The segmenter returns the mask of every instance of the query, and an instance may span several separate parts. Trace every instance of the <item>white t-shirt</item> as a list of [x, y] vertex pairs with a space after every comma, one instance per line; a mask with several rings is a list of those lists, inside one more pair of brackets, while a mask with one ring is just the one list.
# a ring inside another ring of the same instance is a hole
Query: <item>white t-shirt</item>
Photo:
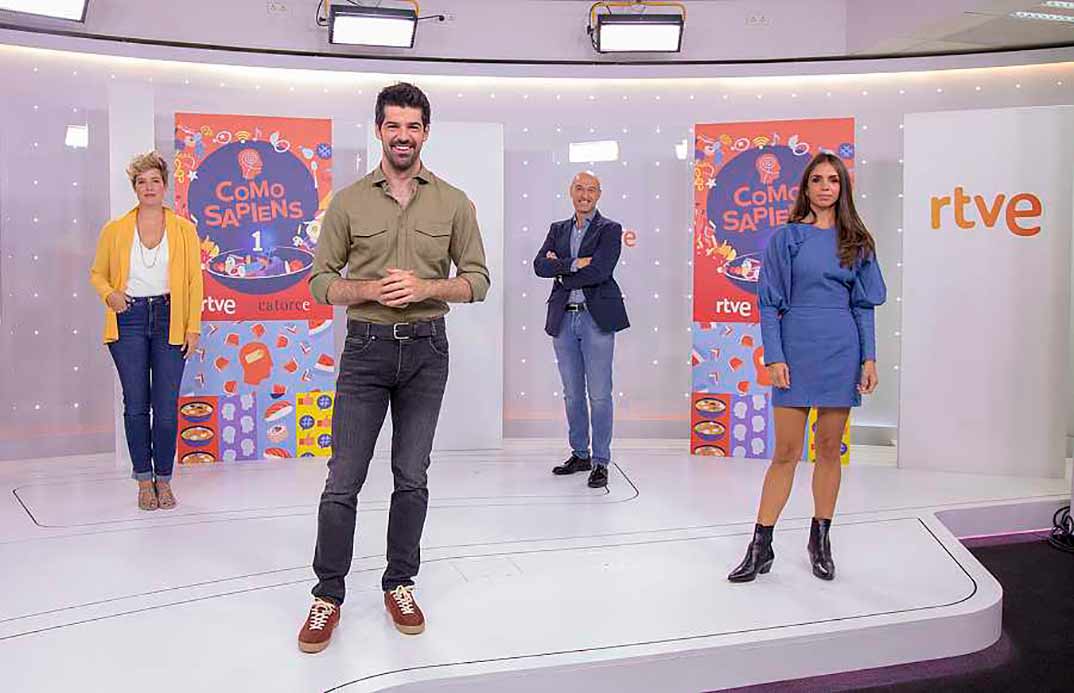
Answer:
[[140, 235], [136, 230], [131, 249], [130, 268], [126, 292], [131, 297], [159, 296], [170, 292], [170, 287], [168, 274], [169, 258], [169, 251], [166, 233], [162, 238], [161, 242], [155, 247], [151, 249], [146, 248], [141, 241]]

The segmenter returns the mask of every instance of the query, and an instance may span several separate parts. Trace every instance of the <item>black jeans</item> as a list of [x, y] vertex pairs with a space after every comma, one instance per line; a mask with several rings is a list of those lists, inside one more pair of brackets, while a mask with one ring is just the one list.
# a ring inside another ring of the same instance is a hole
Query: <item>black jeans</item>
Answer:
[[317, 541], [313, 565], [318, 580], [313, 595], [342, 605], [345, 595], [345, 579], [352, 562], [358, 495], [366, 479], [375, 444], [390, 404], [393, 430], [391, 457], [394, 487], [391, 497], [387, 535], [387, 567], [381, 585], [386, 592], [400, 585], [412, 585], [420, 564], [420, 542], [428, 505], [427, 474], [430, 453], [448, 375], [448, 343], [442, 318], [431, 323], [435, 335], [401, 340], [384, 335], [370, 336], [365, 323], [350, 321], [340, 365], [332, 423], [333, 454], [328, 463], [328, 476], [319, 504]]

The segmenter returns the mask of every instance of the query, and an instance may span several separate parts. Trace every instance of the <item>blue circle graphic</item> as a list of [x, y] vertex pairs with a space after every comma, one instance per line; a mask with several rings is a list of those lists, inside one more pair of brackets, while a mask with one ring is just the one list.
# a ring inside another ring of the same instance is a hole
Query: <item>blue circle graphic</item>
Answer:
[[[756, 268], [774, 229], [780, 225], [793, 204], [797, 185], [809, 159], [803, 156], [796, 156], [788, 146], [775, 145], [745, 151], [739, 154], [721, 169], [707, 197], [706, 213], [716, 240], [731, 245], [735, 250], [736, 258], [728, 263], [729, 270], [737, 269], [740, 264], [751, 262]], [[756, 279], [738, 281], [733, 270], [726, 275], [743, 289], [755, 294], [757, 290]]]
[[284, 290], [302, 280], [308, 273], [314, 256], [307, 249], [294, 247], [294, 239], [301, 236], [304, 223], [315, 218], [319, 204], [315, 180], [303, 161], [290, 152], [277, 152], [272, 144], [264, 142], [233, 142], [211, 153], [192, 174], [188, 195], [189, 212], [198, 225], [200, 235], [217, 245], [219, 252], [209, 260], [208, 272], [227, 287], [248, 294], [269, 294]]

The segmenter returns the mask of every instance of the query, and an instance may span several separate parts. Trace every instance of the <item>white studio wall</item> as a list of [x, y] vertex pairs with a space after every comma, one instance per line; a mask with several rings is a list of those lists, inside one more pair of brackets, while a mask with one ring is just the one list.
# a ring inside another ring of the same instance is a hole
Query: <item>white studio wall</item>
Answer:
[[[377, 91], [396, 80], [414, 81], [428, 94], [433, 108], [433, 148], [447, 123], [503, 123], [503, 271], [493, 277], [493, 291], [503, 290], [503, 434], [507, 437], [561, 437], [565, 429], [562, 394], [550, 339], [542, 331], [549, 283], [534, 276], [531, 261], [552, 222], [572, 213], [566, 186], [578, 169], [592, 168], [602, 179], [601, 211], [633, 233], [615, 273], [625, 295], [632, 326], [616, 343], [616, 437], [686, 439], [689, 434], [692, 267], [691, 139], [693, 123], [854, 117], [857, 207], [877, 240], [892, 299], [876, 313], [881, 387], [854, 415], [854, 442], [887, 443], [895, 438], [901, 372], [901, 263], [904, 163], [902, 119], [905, 113], [1074, 104], [1074, 51], [1052, 55], [1053, 63], [987, 67], [990, 57], [965, 57], [969, 69], [939, 69], [928, 59], [897, 63], [904, 72], [826, 75], [796, 74], [813, 67], [788, 64], [782, 77], [604, 79], [601, 70], [552, 78], [371, 73], [366, 63], [323, 62], [317, 70], [265, 66], [276, 58], [261, 58], [262, 65], [202, 63], [171, 59], [94, 54], [95, 44], [52, 50], [22, 46], [8, 33], [0, 50], [0, 68], [8, 78], [0, 104], [0, 354], [0, 459], [113, 451], [115, 446], [111, 360], [100, 342], [101, 306], [85, 280], [98, 232], [110, 216], [108, 187], [128, 185], [124, 176], [109, 169], [109, 138], [147, 99], [109, 100], [109, 88], [130, 85], [153, 99], [156, 148], [172, 155], [176, 112], [252, 114], [332, 120], [333, 188], [343, 187], [367, 172], [368, 125]], [[570, 162], [570, 144], [617, 140], [617, 161]], [[66, 127], [87, 124], [89, 147], [65, 146]], [[455, 314], [488, 312], [487, 304], [457, 307]], [[854, 69], [891, 69], [880, 60]], [[482, 217], [489, 205], [476, 199]], [[480, 186], [463, 185], [473, 197]], [[50, 282], [39, 279], [54, 268]]]
[[1074, 106], [908, 114], [905, 123], [905, 168], [902, 362], [898, 461], [901, 467], [1041, 477], [1063, 477], [1068, 399], [1072, 194], [1074, 190]]
[[[442, 179], [464, 191], [476, 207], [492, 284], [484, 302], [472, 304], [453, 304], [446, 319], [450, 344], [450, 371], [434, 443], [434, 450], [501, 449], [503, 442], [504, 231], [504, 147], [503, 126], [498, 123], [466, 123], [433, 121], [430, 126], [430, 136], [422, 149], [421, 158], [427, 168]], [[367, 170], [379, 166], [382, 154], [381, 143], [375, 136], [375, 125], [368, 123]], [[391, 439], [391, 418], [387, 417], [377, 444], [379, 449], [386, 449]]]

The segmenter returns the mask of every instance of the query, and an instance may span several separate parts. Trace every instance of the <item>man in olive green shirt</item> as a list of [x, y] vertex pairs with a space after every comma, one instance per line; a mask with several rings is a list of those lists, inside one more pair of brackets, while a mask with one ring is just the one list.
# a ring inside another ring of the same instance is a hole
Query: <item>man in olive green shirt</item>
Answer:
[[[483, 301], [491, 283], [474, 207], [466, 195], [423, 168], [419, 153], [429, 133], [430, 105], [425, 95], [414, 85], [402, 83], [385, 88], [378, 96], [376, 107], [377, 134], [383, 146], [383, 161], [376, 170], [335, 195], [325, 215], [310, 280], [310, 290], [317, 302], [348, 306], [348, 331], [340, 365], [332, 423], [333, 451], [319, 508], [317, 542], [313, 566], [319, 581], [313, 590], [314, 602], [298, 638], [303, 652], [319, 652], [328, 645], [345, 596], [345, 579], [352, 561], [357, 502], [389, 404], [392, 412], [393, 434], [391, 458], [394, 478], [387, 533], [387, 567], [382, 579], [385, 605], [399, 631], [416, 635], [424, 630], [424, 618], [413, 597], [413, 580], [420, 566], [420, 541], [428, 505], [427, 474], [432, 444], [448, 374], [448, 345], [443, 318], [450, 302]], [[450, 277], [450, 264], [456, 265], [456, 277]]]

